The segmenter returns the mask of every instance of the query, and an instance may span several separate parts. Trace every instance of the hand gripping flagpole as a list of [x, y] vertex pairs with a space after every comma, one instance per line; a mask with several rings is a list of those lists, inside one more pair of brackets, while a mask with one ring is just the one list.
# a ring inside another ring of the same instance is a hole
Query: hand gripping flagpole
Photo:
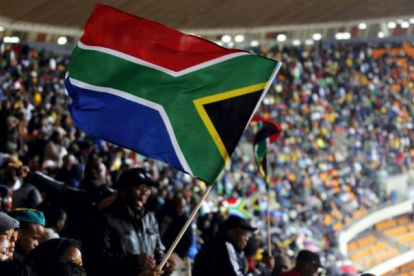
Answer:
[[162, 260], [157, 269], [160, 270], [164, 267], [169, 258], [180, 241], [182, 237], [192, 222], [197, 213], [201, 206], [201, 205], [208, 195], [213, 187], [213, 185], [209, 185], [208, 188], [200, 200], [194, 208], [190, 215], [185, 224], [169, 249]]

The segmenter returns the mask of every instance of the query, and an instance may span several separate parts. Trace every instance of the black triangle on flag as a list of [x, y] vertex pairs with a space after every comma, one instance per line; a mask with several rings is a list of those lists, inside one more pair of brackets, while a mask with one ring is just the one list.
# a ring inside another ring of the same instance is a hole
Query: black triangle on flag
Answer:
[[262, 96], [263, 90], [259, 90], [246, 94], [202, 105], [204, 108], [223, 144], [229, 156], [234, 151], [243, 132], [256, 107], [258, 102]]

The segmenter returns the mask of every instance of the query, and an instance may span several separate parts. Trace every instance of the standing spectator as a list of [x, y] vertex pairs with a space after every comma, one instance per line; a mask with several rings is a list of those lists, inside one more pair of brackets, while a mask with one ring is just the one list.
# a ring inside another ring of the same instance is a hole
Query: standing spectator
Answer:
[[243, 218], [235, 216], [230, 216], [224, 223], [223, 227], [212, 241], [204, 245], [203, 247], [196, 257], [194, 268], [194, 275], [200, 276], [209, 275], [225, 275], [230, 276], [234, 275], [239, 276], [247, 274], [247, 265], [243, 250], [246, 246], [252, 232], [256, 231], [258, 229], [253, 227]]
[[296, 262], [295, 266], [292, 270], [279, 274], [282, 276], [313, 276], [317, 275], [319, 269], [323, 267], [321, 263], [320, 258], [318, 254], [307, 250], [301, 250], [298, 254], [296, 258]]
[[[172, 244], [187, 220], [187, 217], [184, 212], [187, 202], [182, 195], [177, 194], [172, 201], [168, 201], [163, 207], [165, 215], [160, 219], [160, 232], [162, 241], [166, 248], [169, 248]], [[191, 246], [193, 237], [192, 232], [190, 227], [185, 233], [180, 241], [174, 251], [182, 259], [187, 257], [189, 251]]]
[[[88, 274], [93, 275], [114, 275], [118, 274], [128, 276], [136, 275], [146, 270], [153, 271], [156, 269], [156, 264], [162, 260], [165, 248], [161, 241], [159, 234], [158, 225], [154, 215], [145, 208], [148, 199], [151, 194], [151, 187], [157, 187], [158, 183], [154, 182], [145, 170], [137, 168], [124, 171], [121, 175], [118, 184], [119, 194], [117, 199], [99, 215], [94, 225], [92, 234], [90, 239], [92, 242], [89, 246], [89, 259], [86, 259], [87, 270], [89, 268]], [[164, 269], [166, 275], [170, 275], [173, 271], [174, 267], [171, 263], [167, 263]]]
[[23, 261], [28, 253], [32, 250], [39, 245], [39, 239], [43, 236], [44, 232], [45, 220], [44, 214], [40, 211], [32, 209], [21, 208], [10, 211], [10, 216], [13, 217], [20, 222], [20, 236], [16, 243], [16, 249], [14, 252], [13, 258], [20, 261]]
[[96, 156], [92, 156], [85, 167], [85, 173], [82, 185], [82, 189], [74, 189], [63, 184], [41, 173], [35, 172], [31, 172], [29, 168], [25, 166], [14, 166], [18, 173], [26, 181], [31, 183], [46, 193], [48, 201], [61, 207], [66, 211], [69, 217], [67, 235], [68, 237], [83, 240], [85, 233], [84, 228], [90, 225], [91, 220], [96, 214], [98, 204], [107, 197], [113, 194], [113, 190], [107, 187], [106, 182], [106, 168], [101, 159]]
[[281, 273], [288, 271], [289, 271], [291, 266], [289, 258], [283, 255], [279, 255], [275, 256], [275, 267], [273, 270], [271, 275], [273, 276], [277, 276], [281, 275]]

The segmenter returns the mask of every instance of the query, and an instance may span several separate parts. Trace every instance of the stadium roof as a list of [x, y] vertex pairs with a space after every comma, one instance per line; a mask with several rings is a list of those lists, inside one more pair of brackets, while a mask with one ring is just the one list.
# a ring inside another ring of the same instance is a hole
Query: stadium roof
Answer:
[[[280, 27], [332, 22], [365, 21], [370, 19], [410, 17], [414, 15], [414, 0], [277, 0], [142, 0], [126, 0], [108, 1], [102, 0], [98, 2], [110, 5], [142, 17], [165, 24], [172, 27], [187, 31], [237, 29], [269, 27]], [[30, 26], [29, 22], [43, 24], [47, 27], [60, 28], [80, 31], [97, 1], [81, 0], [61, 0], [57, 1], [47, 0], [1, 0], [0, 5], [0, 21], [9, 25], [21, 25]]]

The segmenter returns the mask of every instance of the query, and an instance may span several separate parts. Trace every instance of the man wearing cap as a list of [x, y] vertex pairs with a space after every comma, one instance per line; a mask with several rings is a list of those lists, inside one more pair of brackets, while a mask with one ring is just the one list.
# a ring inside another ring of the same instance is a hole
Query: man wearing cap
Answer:
[[[87, 239], [92, 243], [85, 243], [90, 254], [85, 263], [88, 271], [88, 275], [137, 275], [143, 271], [153, 271], [163, 258], [165, 249], [160, 238], [158, 225], [155, 216], [144, 207], [151, 193], [151, 187], [157, 187], [158, 183], [154, 182], [145, 170], [138, 168], [123, 171], [120, 177], [118, 183], [119, 194], [116, 200], [99, 214], [94, 224], [93, 231], [90, 239]], [[164, 268], [164, 275], [168, 275], [173, 272], [174, 267], [170, 262]]]
[[43, 236], [45, 223], [45, 218], [43, 212], [33, 209], [22, 208], [18, 208], [11, 211], [9, 215], [14, 218], [20, 222], [20, 236], [16, 243], [16, 249], [14, 253], [13, 258], [20, 261], [24, 260], [26, 255], [39, 244], [39, 239]]
[[317, 275], [319, 269], [323, 267], [321, 263], [320, 258], [318, 254], [307, 250], [301, 250], [298, 254], [296, 258], [296, 263], [295, 267], [291, 270], [280, 274], [282, 276], [312, 276]]
[[11, 259], [12, 255], [14, 251], [15, 245], [17, 238], [15, 234], [16, 229], [19, 228], [19, 222], [11, 217], [4, 213], [0, 212], [0, 261], [5, 261]]
[[[215, 238], [211, 242], [206, 244], [201, 250], [196, 257], [194, 268], [194, 275], [201, 276], [213, 275], [216, 276], [222, 275], [229, 276], [237, 275], [238, 276], [246, 275], [246, 262], [243, 251], [251, 234], [258, 229], [253, 227], [243, 218], [235, 216], [230, 216], [224, 223], [221, 229]], [[267, 272], [263, 272], [261, 275], [267, 275]]]

